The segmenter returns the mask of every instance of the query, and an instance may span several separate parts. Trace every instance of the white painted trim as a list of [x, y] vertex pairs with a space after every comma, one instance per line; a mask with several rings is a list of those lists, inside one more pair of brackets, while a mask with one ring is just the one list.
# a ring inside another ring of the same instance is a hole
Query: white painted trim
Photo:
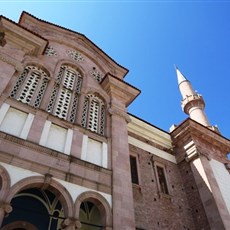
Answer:
[[103, 142], [102, 143], [102, 160], [101, 164], [102, 162], [102, 167], [107, 168], [108, 166], [108, 151], [107, 144]]
[[10, 105], [6, 103], [3, 103], [0, 109], [0, 126], [6, 114], [10, 107]]
[[64, 149], [64, 153], [68, 155], [70, 155], [72, 142], [73, 132], [73, 130], [72, 129], [68, 129], [66, 137], [65, 145]]
[[[52, 179], [63, 185], [70, 194], [74, 202], [75, 204], [75, 202], [79, 195], [80, 195], [84, 192], [91, 191], [98, 193], [104, 197], [107, 201], [109, 204], [111, 208], [112, 206], [112, 198], [111, 194], [109, 194], [105, 193], [90, 189], [89, 188], [78, 185], [52, 177]], [[20, 168], [15, 166], [0, 162], [0, 166], [1, 165], [6, 169], [9, 174], [10, 178], [11, 186], [15, 185], [18, 182], [26, 178], [29, 178], [33, 176], [44, 176], [44, 175], [34, 172], [30, 170]]]
[[90, 189], [86, 187], [81, 186], [76, 184], [69, 183], [69, 182], [54, 178], [53, 179], [57, 181], [65, 187], [70, 194], [74, 202], [76, 202], [77, 198], [83, 193], [85, 192], [92, 191], [98, 193], [104, 197], [107, 201], [109, 204], [111, 208], [112, 206], [112, 196], [109, 194], [105, 193]]
[[131, 121], [132, 122], [128, 123], [128, 131], [132, 133], [136, 134], [156, 143], [157, 143], [162, 146], [167, 148], [171, 148], [172, 147], [172, 143], [170, 134], [161, 130], [157, 128], [152, 125], [148, 124], [148, 123], [130, 115]]
[[86, 161], [87, 157], [87, 151], [88, 137], [87, 135], [83, 135], [82, 146], [81, 159], [85, 161]]
[[10, 185], [12, 186], [18, 182], [23, 179], [28, 178], [32, 176], [44, 176], [41, 174], [37, 173], [30, 170], [28, 170], [11, 165], [1, 162], [0, 161], [0, 165], [2, 165], [7, 171], [10, 177]]
[[137, 139], [130, 136], [128, 136], [128, 143], [133, 145], [144, 150], [149, 152], [164, 159], [176, 164], [176, 160], [175, 156], [172, 155], [168, 153], [156, 148], [157, 147], [152, 146]]
[[27, 139], [28, 134], [30, 130], [34, 117], [34, 115], [30, 113], [29, 113], [27, 117], [22, 130], [20, 136], [22, 139]]
[[41, 145], [45, 146], [48, 138], [49, 132], [51, 125], [51, 121], [48, 121], [48, 119], [45, 123], [41, 136], [39, 143]]

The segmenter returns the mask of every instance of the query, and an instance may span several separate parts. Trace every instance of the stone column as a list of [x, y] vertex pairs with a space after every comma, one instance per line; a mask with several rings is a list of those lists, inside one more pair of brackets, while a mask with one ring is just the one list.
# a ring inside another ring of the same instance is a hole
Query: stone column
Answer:
[[189, 146], [190, 147], [186, 149], [187, 155], [186, 159], [190, 164], [194, 177], [200, 196], [209, 224], [210, 228], [218, 230], [221, 229], [230, 229], [230, 221], [225, 216], [229, 217], [228, 211], [216, 181], [209, 163], [209, 157], [206, 155], [200, 153], [195, 146], [193, 140]]
[[7, 203], [1, 202], [0, 205], [0, 228], [2, 225], [2, 223], [4, 219], [5, 215], [9, 214], [12, 210], [12, 206], [11, 205]]
[[138, 95], [139, 91], [121, 80], [111, 75], [107, 75], [103, 81], [102, 86], [107, 92], [111, 98], [111, 105], [109, 109], [109, 113], [111, 114], [111, 148], [112, 180], [113, 222], [113, 230], [134, 230], [135, 228], [134, 208], [133, 199], [131, 177], [130, 169], [129, 152], [128, 137], [127, 122], [129, 121], [129, 117], [126, 110], [127, 105]]

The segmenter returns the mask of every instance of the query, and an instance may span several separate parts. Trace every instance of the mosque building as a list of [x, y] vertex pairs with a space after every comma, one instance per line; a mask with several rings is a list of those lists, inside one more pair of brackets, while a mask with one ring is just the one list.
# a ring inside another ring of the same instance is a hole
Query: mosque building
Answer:
[[110, 57], [84, 35], [37, 18], [26, 12], [22, 12], [19, 22], [14, 22], [4, 16], [0, 16], [0, 229], [5, 230], [149, 230], [230, 230], [230, 163], [226, 155], [230, 152], [230, 140], [224, 137], [218, 129], [210, 124], [204, 110], [205, 104], [203, 97], [193, 90], [191, 82], [176, 68], [179, 89], [182, 96], [182, 110], [189, 115], [187, 119], [167, 132], [127, 112], [128, 107], [140, 93], [139, 89], [123, 80], [128, 70]]

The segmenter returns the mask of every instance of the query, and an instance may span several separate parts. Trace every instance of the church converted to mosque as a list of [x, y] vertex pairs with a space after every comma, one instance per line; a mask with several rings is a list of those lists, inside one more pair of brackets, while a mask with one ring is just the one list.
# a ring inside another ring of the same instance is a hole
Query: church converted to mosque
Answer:
[[124, 77], [129, 71], [117, 63], [84, 35], [39, 19], [23, 11], [18, 24], [3, 16], [0, 17], [0, 229], [5, 230], [103, 230], [215, 230], [230, 229], [230, 162], [226, 156], [230, 151], [230, 140], [222, 136], [220, 131], [209, 123], [204, 111], [204, 101], [201, 95], [194, 91], [191, 84], [177, 68], [178, 84], [182, 99], [182, 109], [189, 117], [178, 125], [166, 132], [127, 112], [127, 108], [140, 93], [138, 89], [124, 81]]

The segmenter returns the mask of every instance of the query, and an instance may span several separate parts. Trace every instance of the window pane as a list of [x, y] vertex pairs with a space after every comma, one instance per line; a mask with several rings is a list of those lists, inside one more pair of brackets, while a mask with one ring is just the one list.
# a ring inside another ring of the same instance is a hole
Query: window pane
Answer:
[[136, 157], [130, 156], [130, 160], [131, 174], [132, 183], [137, 184], [139, 184], [138, 175], [137, 166]]
[[168, 191], [166, 180], [164, 172], [164, 169], [161, 167], [157, 166], [156, 169], [157, 167], [157, 172], [160, 188], [161, 192], [167, 194], [169, 194]]

